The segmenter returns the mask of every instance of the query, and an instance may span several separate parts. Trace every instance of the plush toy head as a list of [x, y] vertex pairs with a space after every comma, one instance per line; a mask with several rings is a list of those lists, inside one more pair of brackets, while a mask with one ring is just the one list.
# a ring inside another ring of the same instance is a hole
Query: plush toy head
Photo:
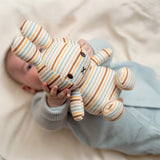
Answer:
[[[54, 86], [55, 84], [59, 86], [59, 89], [67, 88], [74, 89], [80, 86], [84, 81], [89, 69], [90, 64], [90, 60], [89, 56], [86, 51], [82, 47], [81, 49], [78, 43], [73, 41], [66, 38], [58, 38], [52, 39], [46, 31], [42, 27], [37, 24], [30, 21], [24, 21], [20, 29], [22, 33], [25, 37], [21, 36], [16, 38], [13, 43], [12, 48], [13, 53], [14, 53], [22, 59], [27, 62], [34, 65], [37, 69], [39, 76], [41, 80], [47, 82], [50, 87]], [[43, 48], [43, 53], [40, 52], [33, 43]]]

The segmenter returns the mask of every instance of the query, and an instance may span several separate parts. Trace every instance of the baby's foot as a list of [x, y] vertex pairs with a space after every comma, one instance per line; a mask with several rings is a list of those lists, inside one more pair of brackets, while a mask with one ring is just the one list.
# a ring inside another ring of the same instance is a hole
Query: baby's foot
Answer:
[[85, 40], [81, 39], [78, 41], [78, 42], [80, 46], [81, 47], [85, 49], [91, 58], [93, 55], [93, 49], [91, 47]]

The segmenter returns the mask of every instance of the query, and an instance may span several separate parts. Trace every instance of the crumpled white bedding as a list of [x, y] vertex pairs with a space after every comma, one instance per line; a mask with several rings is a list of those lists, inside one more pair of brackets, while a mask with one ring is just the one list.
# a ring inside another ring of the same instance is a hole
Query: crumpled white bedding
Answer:
[[5, 52], [11, 43], [13, 39], [19, 32], [20, 23], [25, 19], [29, 19], [43, 25], [52, 36], [67, 37], [77, 40], [83, 38], [87, 40], [93, 38], [103, 38], [110, 42], [113, 46], [115, 55], [113, 59], [113, 63], [119, 61], [131, 60], [152, 67], [157, 71], [157, 75], [160, 76], [159, 67], [160, 69], [160, 52], [159, 54], [160, 46], [160, 0], [118, 0], [97, 0], [38, 0], [35, 1], [31, 0], [26, 1], [18, 0], [11, 1], [9, 0], [0, 0], [0, 34], [1, 35], [0, 42], [1, 53], [0, 62], [0, 134], [1, 140], [0, 149], [0, 155], [9, 160], [49, 160], [53, 159], [62, 160], [62, 159], [69, 160], [75, 159], [90, 160], [88, 159], [97, 160], [136, 160], [156, 160], [160, 159], [160, 156], [128, 156], [117, 152], [106, 150], [102, 150], [89, 148], [77, 140], [70, 130], [64, 129], [58, 132], [47, 131], [39, 127], [33, 120], [30, 107], [32, 97], [33, 96], [23, 92], [18, 85], [11, 81], [5, 72], [3, 62]]

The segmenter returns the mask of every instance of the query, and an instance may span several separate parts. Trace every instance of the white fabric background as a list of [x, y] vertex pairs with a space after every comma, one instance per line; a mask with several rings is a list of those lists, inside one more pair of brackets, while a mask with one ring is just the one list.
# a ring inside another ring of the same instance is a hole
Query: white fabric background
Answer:
[[9, 79], [5, 72], [3, 64], [3, 59], [6, 51], [15, 36], [19, 35], [19, 27], [23, 19], [29, 19], [43, 25], [52, 37], [62, 37], [66, 36], [73, 39], [78, 40], [81, 38], [87, 39], [86, 40], [97, 37], [107, 39], [113, 46], [115, 55], [113, 61], [113, 62], [128, 60], [134, 61], [154, 68], [160, 77], [159, 66], [160, 68], [160, 52], [159, 54], [160, 46], [160, 0], [118, 0], [97, 0], [34, 0], [23, 1], [21, 0], [0, 0], [0, 46], [1, 50], [0, 65], [0, 134], [1, 140], [0, 149], [0, 154], [8, 160], [49, 160], [53, 159], [62, 160], [62, 159], [69, 160], [75, 159], [88, 160], [113, 160], [117, 159], [122, 160], [156, 160], [160, 159], [160, 156], [141, 156], [136, 157], [132, 156], [127, 156], [117, 152], [105, 150], [93, 149], [87, 147], [77, 140], [77, 138], [68, 130], [62, 130], [58, 132], [49, 132], [39, 127], [34, 121], [32, 117], [30, 107], [32, 96], [21, 90], [20, 87]]

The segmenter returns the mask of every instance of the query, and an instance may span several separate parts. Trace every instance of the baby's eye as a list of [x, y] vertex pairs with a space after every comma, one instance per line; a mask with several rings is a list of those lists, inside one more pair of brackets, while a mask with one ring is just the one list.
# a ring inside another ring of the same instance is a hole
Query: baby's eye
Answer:
[[27, 70], [29, 70], [33, 67], [32, 66], [30, 63], [27, 68]]

